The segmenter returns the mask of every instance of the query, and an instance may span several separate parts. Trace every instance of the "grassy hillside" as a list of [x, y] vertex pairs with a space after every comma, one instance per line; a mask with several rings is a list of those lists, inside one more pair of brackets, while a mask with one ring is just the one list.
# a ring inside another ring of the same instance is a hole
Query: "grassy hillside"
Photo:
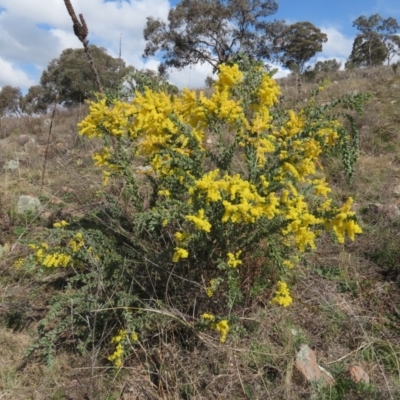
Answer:
[[[57, 269], [41, 272], [15, 268], [15, 261], [29, 253], [26, 243], [44, 236], [45, 229], [60, 220], [77, 221], [105, 204], [107, 192], [124, 202], [123, 189], [115, 183], [104, 188], [102, 174], [93, 164], [91, 153], [102, 146], [95, 140], [91, 142], [77, 134], [77, 124], [87, 113], [86, 107], [56, 112], [50, 138], [49, 133], [50, 117], [1, 118], [0, 123], [0, 168], [10, 160], [19, 160], [18, 169], [0, 169], [0, 243], [2, 247], [0, 289], [2, 301], [0, 311], [0, 394], [2, 399], [324, 399], [400, 399], [400, 219], [396, 206], [400, 207], [400, 75], [385, 67], [341, 72], [327, 78], [332, 82], [318, 97], [318, 102], [326, 104], [342, 95], [366, 91], [372, 94], [362, 117], [355, 117], [360, 133], [360, 154], [353, 183], [347, 183], [340, 158], [332, 155], [323, 159], [324, 168], [337, 200], [354, 197], [359, 222], [364, 232], [353, 241], [340, 246], [327, 234], [321, 237], [316, 251], [308, 253], [292, 273], [291, 288], [294, 301], [288, 308], [270, 306], [268, 295], [261, 293], [238, 312], [238, 329], [232, 329], [225, 344], [218, 342], [218, 335], [210, 331], [193, 333], [184, 323], [177, 330], [174, 319], [182, 318], [173, 308], [165, 308], [148, 322], [157, 327], [151, 339], [140, 341], [121, 370], [107, 361], [107, 354], [101, 346], [94, 345], [82, 353], [73, 336], [64, 339], [50, 367], [37, 357], [25, 359], [23, 355], [36, 338], [38, 322], [45, 316], [53, 296], [64, 293], [68, 271]], [[327, 387], [299, 382], [293, 374], [294, 359], [301, 344], [307, 344], [316, 351], [318, 363], [333, 375], [336, 384]], [[279, 108], [300, 110], [308, 100], [315, 83], [304, 83], [299, 93], [294, 77], [279, 80], [284, 96]], [[18, 215], [16, 209], [19, 195], [31, 195], [39, 198], [45, 210], [39, 214]], [[347, 370], [354, 364], [360, 365], [369, 375], [371, 383], [353, 383]], [[47, 170], [42, 180], [43, 163]]]

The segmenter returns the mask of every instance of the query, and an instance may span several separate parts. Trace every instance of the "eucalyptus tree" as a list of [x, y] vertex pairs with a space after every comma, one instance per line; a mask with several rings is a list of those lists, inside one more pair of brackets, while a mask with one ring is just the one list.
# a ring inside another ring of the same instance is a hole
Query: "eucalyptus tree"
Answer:
[[269, 30], [272, 23], [265, 20], [269, 16], [275, 13], [279, 7], [276, 0], [183, 0], [168, 12], [168, 21], [148, 17], [144, 32], [146, 44], [143, 56], [148, 57], [160, 53], [163, 60], [159, 70], [164, 71], [171, 67], [179, 69], [200, 63], [208, 63], [216, 70], [219, 64], [227, 62], [236, 54], [243, 53], [255, 58], [269, 58], [271, 54]]

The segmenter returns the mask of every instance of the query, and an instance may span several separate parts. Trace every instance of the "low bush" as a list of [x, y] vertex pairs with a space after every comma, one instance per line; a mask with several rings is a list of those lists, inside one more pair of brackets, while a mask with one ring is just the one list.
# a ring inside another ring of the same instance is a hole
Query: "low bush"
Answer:
[[[272, 305], [289, 306], [293, 301], [290, 291], [291, 276], [303, 253], [316, 248], [318, 235], [327, 230], [341, 243], [361, 232], [351, 207], [353, 199], [349, 198], [342, 204], [335, 204], [321, 164], [321, 157], [332, 152], [342, 154], [347, 175], [351, 180], [357, 155], [358, 135], [353, 122], [349, 133], [339, 119], [346, 109], [359, 110], [366, 97], [362, 94], [348, 96], [318, 108], [312, 98], [303, 110], [283, 112], [277, 105], [280, 89], [259, 63], [252, 63], [244, 57], [237, 57], [231, 64], [221, 65], [211, 96], [185, 89], [179, 94], [167, 94], [155, 85], [138, 90], [131, 105], [109, 96], [90, 103], [89, 115], [79, 124], [80, 135], [103, 140], [104, 147], [92, 155], [97, 166], [102, 169], [106, 189], [104, 206], [79, 221], [58, 221], [44, 241], [30, 244], [32, 254], [16, 264], [34, 272], [57, 268], [66, 268], [64, 289], [54, 298], [49, 312], [39, 325], [39, 339], [30, 350], [41, 349], [49, 362], [59, 344], [75, 344], [83, 353], [93, 348], [119, 368], [126, 360], [130, 348], [139, 342], [156, 340], [154, 333], [157, 326], [173, 322], [176, 329], [193, 338], [182, 344], [188, 347], [202, 329], [214, 331], [221, 342], [229, 341], [229, 330], [240, 323], [235, 316], [237, 308], [262, 295]], [[314, 96], [323, 89], [322, 85], [315, 91]]]

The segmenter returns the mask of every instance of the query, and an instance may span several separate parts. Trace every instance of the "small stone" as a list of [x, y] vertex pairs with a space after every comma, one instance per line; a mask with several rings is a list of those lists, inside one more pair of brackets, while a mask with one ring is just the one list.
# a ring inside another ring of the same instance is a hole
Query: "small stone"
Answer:
[[396, 185], [393, 189], [393, 193], [396, 197], [400, 197], [400, 184], [398, 185]]
[[17, 139], [17, 143], [21, 146], [24, 146], [30, 139], [29, 135], [25, 134], [20, 134], [22, 135], [19, 135]]
[[43, 217], [41, 218], [48, 219], [51, 217], [52, 213], [51, 211], [45, 211], [41, 216]]
[[43, 120], [43, 126], [45, 127], [49, 127], [51, 123], [51, 119], [49, 118], [47, 118]]
[[15, 170], [19, 168], [19, 160], [9, 160], [8, 163], [7, 161], [3, 167], [4, 170]]
[[297, 373], [295, 376], [300, 376], [301, 381], [305, 381], [309, 383], [315, 381], [320, 381], [326, 385], [330, 385], [334, 384], [334, 379], [330, 373], [321, 367], [317, 364], [315, 352], [306, 345], [302, 345], [299, 351], [296, 356], [296, 360], [294, 366]]
[[4, 257], [8, 254], [10, 250], [10, 246], [9, 243], [7, 243], [3, 245], [0, 245], [0, 259]]
[[27, 195], [21, 195], [19, 198], [17, 208], [17, 213], [19, 214], [23, 214], [26, 212], [37, 212], [41, 210], [41, 204], [39, 199], [35, 197]]
[[339, 82], [335, 80], [334, 82], [333, 80], [333, 84], [337, 85], [338, 83]]
[[391, 219], [394, 219], [400, 216], [400, 211], [396, 204], [386, 204], [382, 205], [382, 204], [377, 203], [375, 204], [370, 204], [368, 208], [372, 211], [383, 215]]
[[352, 365], [349, 369], [349, 373], [352, 380], [356, 383], [363, 382], [361, 383], [369, 384], [370, 380], [369, 376], [365, 370], [360, 366], [356, 365]]
[[137, 169], [135, 170], [146, 172], [150, 171], [153, 168], [150, 166], [139, 166], [135, 168]]

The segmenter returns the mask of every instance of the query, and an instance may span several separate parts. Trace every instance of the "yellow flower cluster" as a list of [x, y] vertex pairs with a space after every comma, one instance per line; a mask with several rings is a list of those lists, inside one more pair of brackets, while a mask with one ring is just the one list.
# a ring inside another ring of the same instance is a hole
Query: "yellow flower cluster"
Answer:
[[[207, 203], [211, 203], [221, 201], [225, 209], [225, 212], [222, 218], [222, 222], [226, 222], [230, 221], [234, 223], [244, 222], [247, 223], [253, 223], [258, 219], [264, 216], [271, 219], [279, 213], [278, 208], [279, 203], [278, 199], [274, 193], [270, 193], [268, 197], [264, 197], [259, 194], [256, 187], [248, 181], [241, 178], [239, 174], [233, 176], [229, 175], [225, 175], [222, 179], [217, 179], [219, 172], [218, 168], [206, 174], [200, 179], [196, 181], [193, 188], [190, 188], [189, 193], [193, 195], [198, 194], [203, 194]], [[264, 180], [264, 187], [269, 185]]]
[[18, 259], [13, 263], [13, 267], [17, 269], [22, 267], [25, 261], [25, 258], [23, 257]]
[[229, 89], [234, 85], [241, 82], [243, 78], [243, 73], [239, 69], [238, 65], [229, 66], [224, 64], [219, 66], [218, 80], [214, 86], [221, 91]]
[[211, 324], [211, 328], [219, 332], [220, 334], [220, 342], [223, 343], [226, 341], [227, 336], [230, 329], [229, 325], [228, 320], [222, 320], [217, 323], [215, 323]]
[[68, 225], [69, 225], [65, 220], [61, 220], [61, 221], [54, 223], [53, 226], [55, 228], [63, 228]]
[[328, 231], [334, 230], [333, 231], [337, 238], [340, 243], [344, 243], [346, 233], [353, 242], [355, 238], [355, 234], [359, 234], [362, 233], [362, 229], [354, 220], [355, 211], [351, 211], [351, 206], [353, 202], [353, 198], [349, 198], [341, 208], [339, 208], [339, 212], [333, 219], [326, 221], [325, 226]]
[[215, 316], [212, 314], [207, 313], [203, 313], [201, 316], [202, 319], [212, 321], [212, 322], [215, 321]]
[[67, 254], [59, 252], [54, 252], [54, 253], [46, 255], [42, 261], [41, 260], [42, 265], [48, 268], [55, 267], [66, 267], [70, 264], [71, 260], [71, 256]]
[[182, 259], [188, 258], [189, 254], [187, 250], [186, 249], [177, 247], [175, 250], [172, 261], [176, 263], [177, 262], [178, 262]]
[[[59, 245], [51, 249], [47, 243], [41, 243], [40, 245], [30, 244], [27, 246], [34, 251], [35, 261], [39, 264], [47, 268], [67, 267], [73, 265], [74, 261], [72, 256], [62, 248]], [[68, 246], [69, 250], [75, 253], [79, 251], [85, 244], [82, 232], [77, 232], [73, 238], [68, 242]], [[60, 221], [60, 222], [53, 225], [57, 228], [62, 228], [69, 224], [64, 221]]]
[[229, 325], [228, 320], [220, 320], [219, 322], [215, 322], [215, 318], [216, 319], [214, 315], [209, 313], [203, 313], [200, 317], [205, 321], [211, 322], [210, 327], [213, 330], [217, 330], [220, 334], [220, 342], [223, 343], [226, 341], [227, 336], [230, 329]]
[[217, 287], [217, 281], [215, 279], [211, 279], [209, 283], [209, 285], [206, 289], [207, 296], [211, 298], [214, 294], [215, 291]]
[[98, 166], [108, 166], [109, 164], [109, 160], [111, 156], [111, 153], [109, 148], [107, 147], [103, 147], [102, 151], [93, 153], [92, 157], [95, 162], [95, 165]]
[[236, 253], [237, 254], [232, 253], [228, 253], [227, 255], [228, 259], [227, 264], [229, 267], [236, 268], [237, 266], [242, 264], [242, 262], [239, 258], [242, 252], [241, 250]]
[[55, 267], [66, 267], [70, 264], [72, 260], [71, 256], [60, 251], [55, 251], [49, 252], [49, 245], [42, 242], [40, 246], [33, 244], [29, 244], [28, 246], [30, 249], [35, 251], [35, 258], [36, 262], [48, 268]]
[[291, 296], [288, 288], [286, 283], [282, 281], [278, 281], [277, 288], [277, 289], [273, 298], [271, 301], [272, 304], [277, 304], [286, 307], [292, 304], [293, 300]]
[[77, 232], [73, 239], [70, 240], [68, 244], [71, 249], [74, 253], [78, 251], [83, 247], [85, 243], [83, 238], [83, 234], [81, 232]]
[[319, 225], [324, 221], [320, 218], [317, 218], [309, 212], [307, 203], [303, 195], [298, 195], [297, 191], [295, 192], [297, 196], [292, 199], [287, 199], [288, 191], [286, 191], [282, 194], [285, 196], [285, 202], [287, 210], [285, 214], [288, 221], [289, 222], [286, 228], [281, 231], [284, 236], [291, 234], [294, 238], [297, 248], [303, 253], [309, 245], [311, 249], [315, 249], [315, 243], [316, 235], [311, 226]]
[[206, 232], [210, 232], [211, 230], [211, 225], [208, 221], [208, 220], [204, 218], [204, 209], [200, 209], [198, 212], [197, 216], [193, 215], [187, 215], [186, 214], [185, 219], [194, 223], [197, 228]]
[[114, 363], [114, 364], [117, 368], [121, 367], [123, 358], [124, 351], [123, 346], [121, 342], [126, 336], [126, 331], [124, 330], [119, 330], [118, 334], [111, 339], [111, 343], [115, 343], [116, 345], [115, 351], [107, 358], [110, 361]]
[[[128, 338], [128, 334], [125, 330], [121, 329], [122, 330], [119, 330], [116, 336], [112, 337], [111, 342], [112, 344], [116, 344], [115, 351], [109, 356], [106, 358], [110, 361], [118, 368], [122, 366], [123, 357], [124, 353], [123, 341], [127, 339]], [[138, 336], [136, 332], [133, 332], [130, 337], [133, 342], [139, 341], [138, 340]]]

